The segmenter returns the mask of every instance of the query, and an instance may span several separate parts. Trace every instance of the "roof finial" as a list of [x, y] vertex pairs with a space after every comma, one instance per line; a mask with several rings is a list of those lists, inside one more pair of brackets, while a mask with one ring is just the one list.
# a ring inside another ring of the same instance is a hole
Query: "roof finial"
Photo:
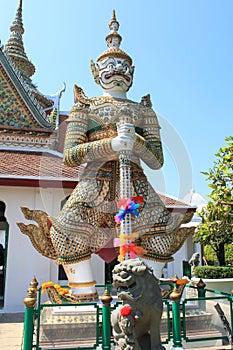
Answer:
[[18, 7], [16, 14], [15, 20], [13, 22], [11, 27], [10, 28], [10, 29], [13, 33], [14, 30], [19, 31], [21, 35], [24, 34], [24, 31], [22, 17], [22, 0], [19, 0]]
[[11, 34], [9, 39], [6, 45], [5, 44], [5, 49], [8, 55], [14, 63], [21, 71], [26, 77], [31, 77], [35, 72], [35, 68], [33, 64], [29, 61], [26, 54], [24, 50], [24, 45], [23, 43], [22, 36], [24, 33], [23, 23], [22, 18], [22, 0], [19, 0], [19, 2], [15, 18], [10, 28]]

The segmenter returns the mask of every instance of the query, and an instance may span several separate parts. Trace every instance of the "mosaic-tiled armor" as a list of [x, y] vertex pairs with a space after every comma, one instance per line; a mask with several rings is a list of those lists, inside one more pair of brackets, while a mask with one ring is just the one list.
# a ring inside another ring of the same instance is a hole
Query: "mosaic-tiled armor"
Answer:
[[[170, 260], [175, 241], [172, 237], [177, 232], [183, 218], [179, 214], [171, 215], [164, 206], [156, 193], [148, 182], [140, 164], [140, 158], [152, 169], [159, 169], [163, 163], [163, 155], [159, 132], [159, 126], [155, 112], [150, 107], [127, 100], [108, 97], [90, 98], [90, 104], [85, 106], [77, 102], [72, 109], [68, 121], [64, 155], [65, 163], [70, 166], [77, 166], [86, 163], [81, 179], [58, 217], [51, 219], [53, 226], [51, 233], [51, 238], [58, 255], [59, 262], [66, 263], [75, 262], [88, 258], [90, 254], [98, 251], [107, 260], [113, 258], [112, 241], [115, 236], [119, 235], [118, 229], [114, 220], [114, 216], [117, 211], [116, 201], [119, 197], [119, 174], [118, 153], [113, 151], [111, 147], [111, 140], [117, 135], [116, 124], [119, 119], [119, 112], [124, 105], [131, 111], [136, 133], [136, 140], [134, 144], [131, 166], [131, 194], [144, 196], [145, 205], [140, 211], [140, 216], [133, 221], [133, 231], [139, 233], [141, 237], [141, 244], [146, 248], [149, 259]], [[182, 242], [177, 240], [178, 246]]]

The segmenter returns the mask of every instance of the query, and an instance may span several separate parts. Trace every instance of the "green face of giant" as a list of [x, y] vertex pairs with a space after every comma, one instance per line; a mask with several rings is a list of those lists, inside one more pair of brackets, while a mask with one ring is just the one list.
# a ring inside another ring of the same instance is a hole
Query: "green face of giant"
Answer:
[[129, 61], [119, 58], [115, 58], [109, 57], [98, 62], [97, 65], [99, 73], [99, 83], [104, 90], [111, 91], [118, 91], [127, 92], [132, 85], [133, 81], [134, 66], [130, 65]]

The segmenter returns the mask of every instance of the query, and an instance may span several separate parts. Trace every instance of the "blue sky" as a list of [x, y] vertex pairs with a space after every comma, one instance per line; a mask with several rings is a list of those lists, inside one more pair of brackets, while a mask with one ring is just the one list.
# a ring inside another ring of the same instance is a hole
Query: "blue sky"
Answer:
[[[43, 94], [52, 94], [58, 91], [65, 81], [67, 88], [61, 103], [61, 110], [69, 110], [73, 103], [73, 87], [75, 83], [83, 88], [88, 97], [102, 94], [100, 88], [94, 83], [89, 66], [90, 58], [96, 60], [100, 53], [106, 49], [105, 36], [109, 33], [108, 24], [114, 7], [120, 26], [119, 32], [123, 38], [121, 48], [132, 57], [135, 65], [134, 83], [127, 97], [138, 102], [144, 94], [150, 93], [153, 106], [159, 117], [165, 156], [165, 164], [162, 171], [145, 170], [154, 187], [159, 190], [181, 198], [192, 188], [204, 197], [209, 191], [205, 177], [199, 172], [208, 170], [212, 166], [217, 149], [225, 143], [224, 138], [232, 134], [233, 106], [233, 0], [148, 0], [142, 1], [122, 0], [115, 1], [43, 0], [37, 1], [23, 0], [24, 45], [29, 58], [36, 67], [36, 72], [32, 80]], [[4, 45], [10, 36], [10, 26], [15, 16], [18, 0], [0, 0], [0, 39]]]

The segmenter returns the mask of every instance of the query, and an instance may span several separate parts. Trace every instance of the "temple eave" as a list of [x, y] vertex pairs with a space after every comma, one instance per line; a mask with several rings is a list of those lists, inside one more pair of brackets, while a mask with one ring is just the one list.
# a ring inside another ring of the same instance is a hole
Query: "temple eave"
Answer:
[[32, 132], [38, 133], [42, 133], [46, 135], [47, 134], [52, 134], [54, 130], [51, 128], [52, 129], [38, 128], [31, 128], [20, 126], [21, 127], [14, 126], [0, 125], [0, 133], [2, 133], [2, 130], [6, 130], [5, 132], [9, 131], [11, 132], [15, 132], [19, 131], [20, 132], [22, 131], [28, 133], [34, 133]]
[[36, 179], [21, 178], [1, 177], [0, 180], [0, 186], [24, 187], [28, 187], [47, 188], [61, 188], [74, 189], [77, 184], [77, 181], [71, 180], [64, 180], [56, 179], [50, 180], [52, 179], [48, 179], [34, 178]]

